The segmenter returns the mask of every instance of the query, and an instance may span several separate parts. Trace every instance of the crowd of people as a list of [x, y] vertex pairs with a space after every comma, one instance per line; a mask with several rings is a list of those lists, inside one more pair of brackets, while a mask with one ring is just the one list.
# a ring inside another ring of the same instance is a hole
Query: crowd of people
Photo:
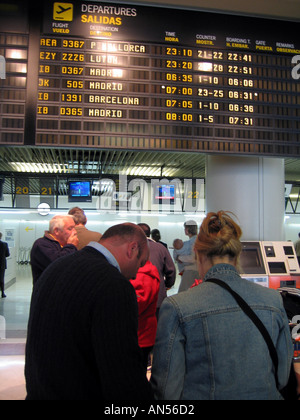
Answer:
[[[291, 372], [293, 348], [288, 322], [279, 292], [263, 288], [240, 278], [237, 267], [242, 248], [240, 240], [242, 233], [240, 228], [228, 213], [209, 213], [199, 229], [196, 222], [188, 221], [184, 226], [188, 241], [175, 239], [173, 260], [166, 244], [161, 241], [159, 230], [153, 230], [145, 223], [138, 225], [126, 223], [111, 227], [103, 235], [86, 229], [87, 219], [82, 209], [74, 208], [65, 216], [56, 216], [51, 220], [48, 232], [32, 246], [31, 259], [34, 286], [32, 296], [27, 338], [25, 371], [28, 400], [154, 400], [255, 399], [282, 399], [281, 390], [287, 385]], [[278, 363], [274, 365], [263, 336], [229, 293], [217, 284], [213, 283], [214, 278], [227, 284], [245, 299], [261, 320], [276, 348]], [[182, 278], [178, 293], [167, 299], [167, 290], [174, 286], [176, 278], [175, 260]], [[153, 352], [151, 382], [146, 377], [149, 355]], [[199, 277], [204, 284], [191, 288]]]

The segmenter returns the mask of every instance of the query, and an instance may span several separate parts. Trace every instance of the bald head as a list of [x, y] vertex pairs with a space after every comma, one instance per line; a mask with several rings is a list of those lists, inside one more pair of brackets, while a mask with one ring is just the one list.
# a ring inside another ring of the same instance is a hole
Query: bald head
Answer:
[[114, 256], [118, 262], [122, 273], [127, 279], [135, 279], [138, 269], [145, 265], [149, 258], [149, 251], [147, 237], [140, 227], [131, 223], [124, 223], [111, 227], [105, 232], [100, 241], [100, 244], [107, 248]]
[[122, 224], [116, 225], [108, 229], [104, 234], [101, 239], [101, 242], [109, 239], [111, 240], [116, 239], [114, 240], [130, 241], [134, 238], [136, 238], [139, 242], [143, 243], [147, 243], [147, 238], [145, 234], [141, 228], [139, 226], [132, 223], [126, 223]]

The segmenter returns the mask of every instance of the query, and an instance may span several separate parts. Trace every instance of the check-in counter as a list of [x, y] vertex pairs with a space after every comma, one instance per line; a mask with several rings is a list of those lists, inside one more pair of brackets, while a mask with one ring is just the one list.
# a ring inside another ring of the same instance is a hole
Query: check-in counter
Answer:
[[261, 242], [242, 242], [243, 247], [240, 259], [241, 276], [252, 282], [256, 283], [260, 285], [269, 288], [269, 279], [265, 265], [261, 248]]
[[294, 246], [292, 242], [243, 242], [243, 248], [240, 261], [242, 277], [248, 279], [248, 280], [269, 288], [276, 289], [283, 287], [289, 287], [300, 288], [300, 269]]
[[262, 242], [261, 245], [266, 268], [269, 279], [269, 287], [275, 289], [282, 287], [291, 287], [300, 288], [300, 269], [296, 253], [292, 242]]

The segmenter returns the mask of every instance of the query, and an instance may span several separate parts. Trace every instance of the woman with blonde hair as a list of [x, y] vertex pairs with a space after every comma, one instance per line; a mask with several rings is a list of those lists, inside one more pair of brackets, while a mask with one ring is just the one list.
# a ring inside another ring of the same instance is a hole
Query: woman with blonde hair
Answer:
[[[166, 299], [161, 309], [154, 355], [152, 382], [156, 398], [164, 400], [257, 400], [273, 400], [282, 399], [278, 389], [282, 389], [288, 382], [293, 354], [293, 348], [287, 319], [280, 294], [276, 291], [264, 288], [241, 278], [238, 272], [239, 257], [242, 249], [241, 241], [242, 230], [229, 213], [222, 211], [216, 213], [209, 213], [203, 222], [194, 247], [198, 258], [200, 275], [204, 283], [188, 291]], [[219, 284], [213, 283], [214, 279], [228, 287], [243, 298], [256, 314], [268, 332], [275, 347], [278, 358], [278, 369], [277, 373], [266, 342], [258, 328], [244, 312], [233, 296]]]

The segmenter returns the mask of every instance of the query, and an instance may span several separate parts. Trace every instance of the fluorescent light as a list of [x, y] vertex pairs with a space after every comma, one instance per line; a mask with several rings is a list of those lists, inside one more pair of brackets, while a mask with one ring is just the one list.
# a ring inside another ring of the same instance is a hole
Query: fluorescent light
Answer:
[[6, 211], [7, 210], [3, 211], [2, 211], [0, 208], [0, 214], [21, 214], [19, 215], [24, 214], [22, 215], [34, 214], [37, 212], [35, 211], [22, 211], [18, 210]]

